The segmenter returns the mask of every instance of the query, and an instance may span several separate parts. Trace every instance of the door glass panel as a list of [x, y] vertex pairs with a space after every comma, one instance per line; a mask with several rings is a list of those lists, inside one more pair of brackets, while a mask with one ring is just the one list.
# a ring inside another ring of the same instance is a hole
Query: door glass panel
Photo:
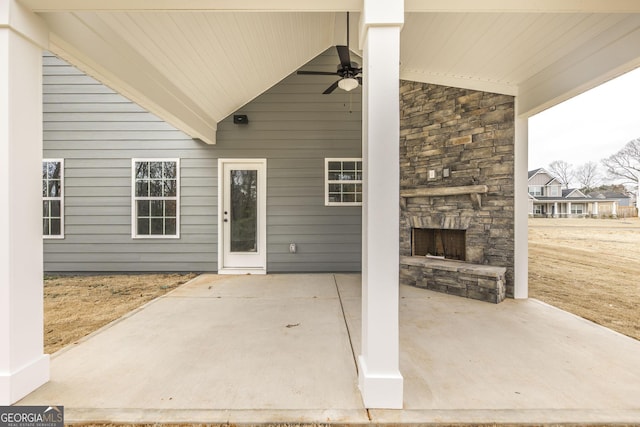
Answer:
[[257, 170], [230, 170], [230, 226], [231, 230], [230, 247], [231, 252], [257, 252], [257, 216], [258, 212], [257, 199]]

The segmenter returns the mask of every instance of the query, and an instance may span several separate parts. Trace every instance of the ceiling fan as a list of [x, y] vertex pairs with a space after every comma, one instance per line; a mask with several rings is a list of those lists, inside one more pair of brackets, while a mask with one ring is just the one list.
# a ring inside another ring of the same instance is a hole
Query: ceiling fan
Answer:
[[349, 42], [349, 12], [347, 12], [347, 45], [337, 45], [336, 47], [340, 61], [336, 72], [314, 71], [298, 71], [297, 75], [338, 75], [340, 78], [325, 90], [322, 94], [329, 94], [339, 87], [346, 91], [350, 91], [362, 84], [362, 69], [356, 62], [351, 62], [350, 55], [350, 51], [348, 46]]

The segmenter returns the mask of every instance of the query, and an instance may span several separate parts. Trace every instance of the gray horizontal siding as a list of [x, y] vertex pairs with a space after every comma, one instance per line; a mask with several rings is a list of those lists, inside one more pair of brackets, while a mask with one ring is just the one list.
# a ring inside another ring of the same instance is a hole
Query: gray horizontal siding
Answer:
[[[359, 271], [361, 255], [361, 209], [357, 207], [324, 207], [324, 157], [361, 157], [361, 109], [359, 89], [348, 95], [338, 89], [331, 96], [321, 94], [335, 79], [323, 76], [290, 76], [236, 113], [249, 115], [249, 125], [234, 125], [231, 116], [218, 124], [217, 145], [209, 146], [195, 141], [151, 114], [55, 57], [44, 55], [44, 123], [45, 157], [65, 158], [65, 240], [45, 240], [45, 271], [217, 271], [217, 158], [267, 158], [267, 269], [272, 272]], [[131, 239], [131, 160], [135, 157], [179, 157], [181, 161], [181, 239]], [[337, 54], [332, 49], [314, 60], [308, 69], [335, 69]], [[298, 243], [298, 253], [289, 253], [289, 243]]]
[[[233, 124], [231, 116], [218, 125], [218, 143], [216, 149], [220, 157], [238, 158], [249, 157], [267, 158], [268, 192], [267, 221], [268, 271], [359, 271], [361, 259], [361, 207], [324, 207], [324, 157], [361, 157], [361, 109], [359, 88], [349, 95], [338, 89], [331, 95], [321, 94], [336, 79], [323, 76], [300, 76], [293, 74], [237, 112], [248, 115], [249, 123], [241, 126]], [[334, 70], [338, 59], [333, 48], [310, 63], [308, 69]], [[297, 254], [289, 253], [289, 243], [297, 243]]]
[[[50, 55], [44, 55], [44, 158], [65, 158], [65, 238], [60, 240], [48, 239], [44, 241], [45, 271], [217, 271], [217, 207], [216, 158], [210, 147], [196, 141], [62, 61]], [[131, 159], [135, 157], [179, 157], [181, 161], [181, 235], [179, 239], [131, 239]], [[192, 194], [205, 194], [201, 198]]]

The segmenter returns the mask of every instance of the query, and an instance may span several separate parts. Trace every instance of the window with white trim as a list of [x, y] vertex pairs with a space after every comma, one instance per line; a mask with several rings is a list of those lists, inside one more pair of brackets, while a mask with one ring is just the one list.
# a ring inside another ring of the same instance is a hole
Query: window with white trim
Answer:
[[362, 206], [362, 158], [325, 158], [325, 206]]
[[179, 214], [180, 210], [179, 201], [180, 184], [179, 159], [132, 159], [132, 192], [133, 196], [132, 211], [132, 238], [179, 238]]
[[63, 177], [64, 173], [64, 159], [43, 159], [42, 164], [42, 181], [43, 219], [43, 238], [64, 238], [64, 200], [63, 195], [64, 181]]
[[583, 214], [585, 209], [585, 205], [583, 204], [578, 204], [575, 203], [571, 204], [571, 214]]
[[543, 187], [541, 186], [529, 186], [529, 194], [533, 195], [534, 196], [543, 196]]

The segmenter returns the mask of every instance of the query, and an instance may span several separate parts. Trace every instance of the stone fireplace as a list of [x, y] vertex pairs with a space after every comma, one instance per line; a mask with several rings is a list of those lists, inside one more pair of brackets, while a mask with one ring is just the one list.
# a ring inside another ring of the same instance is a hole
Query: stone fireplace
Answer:
[[401, 81], [401, 101], [400, 166], [401, 172], [401, 220], [400, 228], [401, 282], [452, 294], [498, 303], [507, 296], [513, 296], [514, 227], [513, 184], [514, 162], [514, 98], [510, 96], [413, 82]]

